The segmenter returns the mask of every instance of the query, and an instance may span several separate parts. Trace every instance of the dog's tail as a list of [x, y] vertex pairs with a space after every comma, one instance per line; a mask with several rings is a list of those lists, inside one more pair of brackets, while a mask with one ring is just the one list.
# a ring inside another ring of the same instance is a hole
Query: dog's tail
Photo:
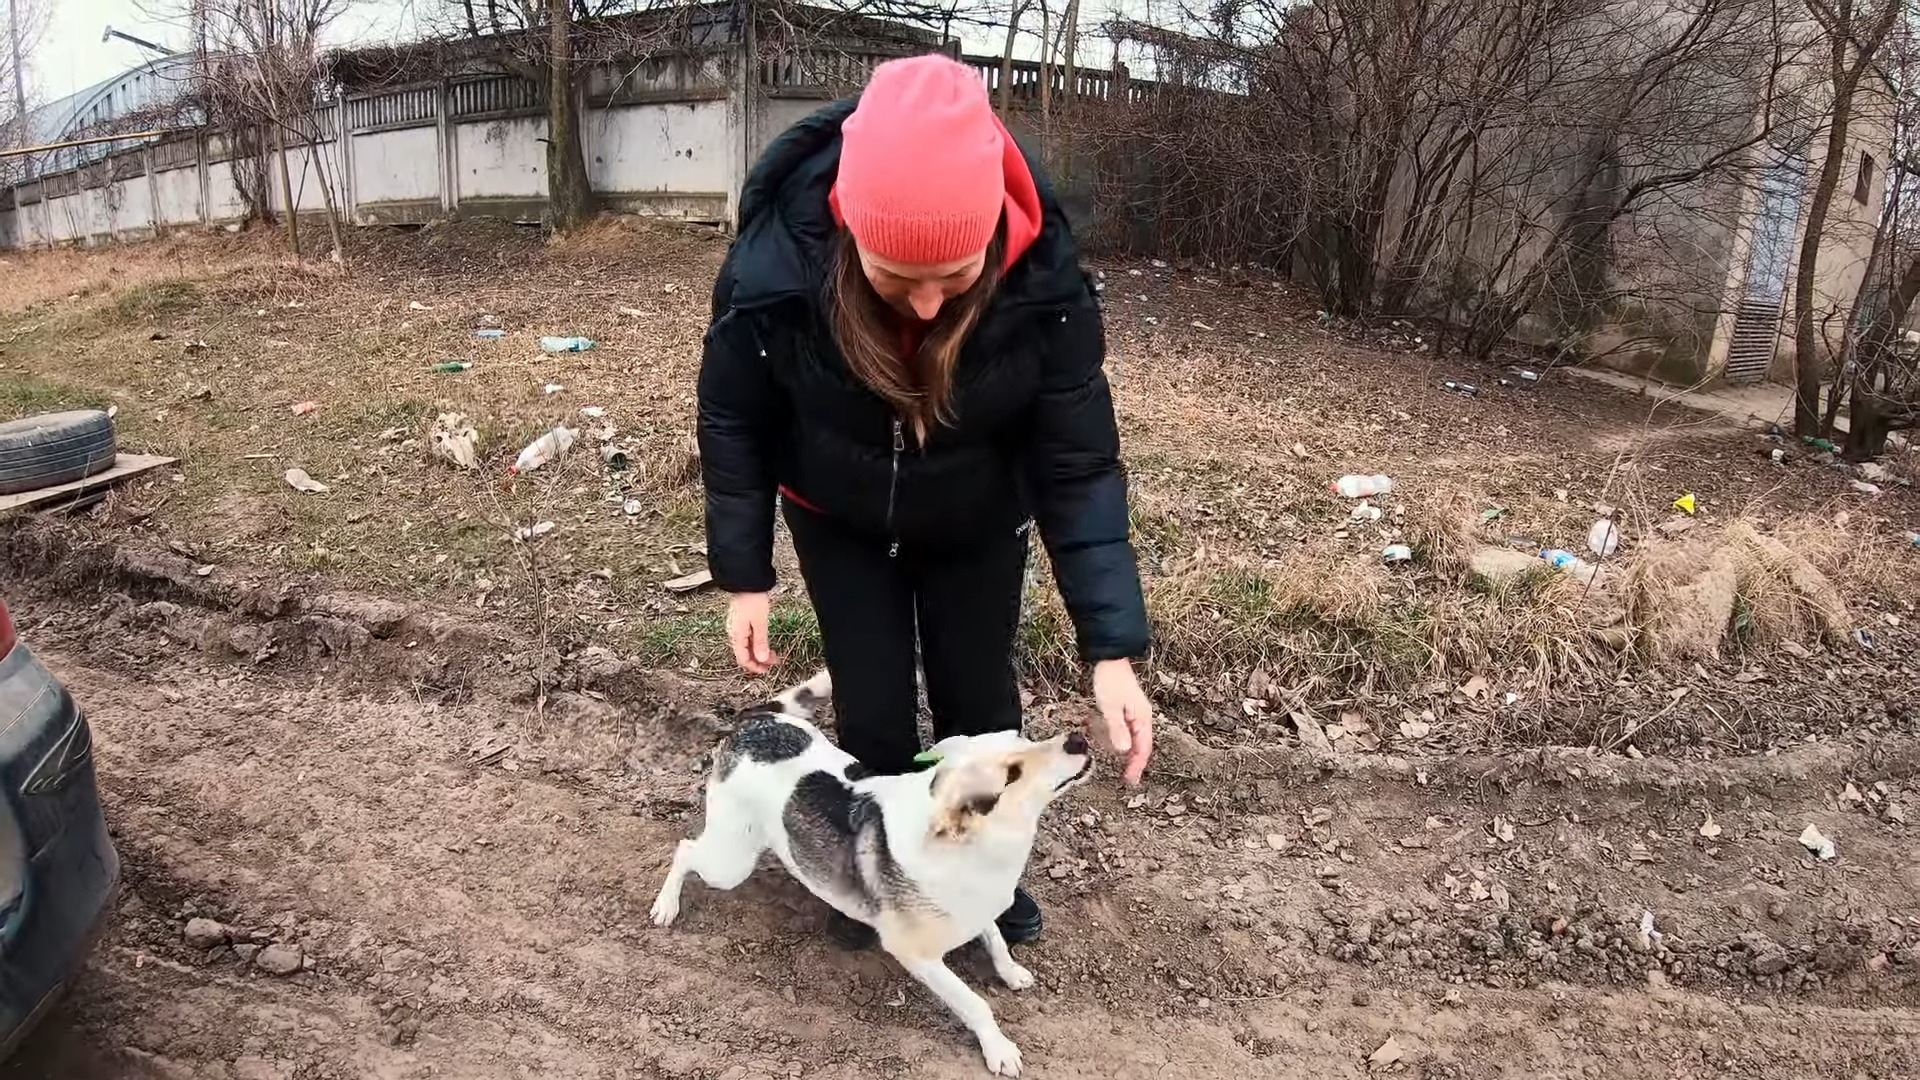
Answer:
[[777, 695], [772, 701], [784, 715], [811, 720], [821, 706], [831, 698], [832, 683], [829, 671], [822, 669], [808, 680]]

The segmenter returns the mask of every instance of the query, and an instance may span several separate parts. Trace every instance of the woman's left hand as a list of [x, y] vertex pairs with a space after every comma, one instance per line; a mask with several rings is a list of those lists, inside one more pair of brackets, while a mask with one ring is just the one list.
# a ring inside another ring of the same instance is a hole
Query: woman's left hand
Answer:
[[1093, 697], [1106, 725], [1107, 742], [1115, 751], [1126, 755], [1124, 778], [1129, 786], [1140, 783], [1152, 751], [1152, 706], [1141, 687], [1128, 659], [1114, 659], [1096, 662], [1093, 672]]

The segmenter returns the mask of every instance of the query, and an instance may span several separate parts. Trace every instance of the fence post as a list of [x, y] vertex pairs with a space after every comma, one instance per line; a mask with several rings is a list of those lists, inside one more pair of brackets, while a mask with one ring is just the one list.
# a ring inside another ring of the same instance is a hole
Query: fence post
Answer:
[[448, 81], [444, 79], [439, 84], [435, 95], [436, 117], [436, 135], [441, 203], [443, 212], [450, 215], [456, 213], [458, 205], [454, 139], [450, 118], [450, 89]]
[[153, 145], [150, 143], [142, 149], [143, 162], [149, 197], [149, 217], [152, 237], [158, 240], [163, 234], [163, 225], [160, 202], [160, 198], [153, 158]]
[[357, 223], [357, 215], [348, 94], [343, 91], [338, 102], [336, 126], [336, 174], [338, 178], [340, 212], [343, 218], [343, 224], [351, 226]]
[[739, 224], [740, 197], [757, 148], [757, 136], [763, 105], [758, 96], [758, 87], [754, 4], [742, 4], [745, 13], [739, 23], [740, 30], [731, 50], [731, 66], [728, 102], [728, 120], [731, 131], [726, 212], [728, 230], [737, 232]]
[[210, 228], [212, 224], [212, 216], [210, 184], [210, 170], [208, 158], [208, 132], [204, 127], [195, 133], [196, 175], [196, 215], [203, 228]]

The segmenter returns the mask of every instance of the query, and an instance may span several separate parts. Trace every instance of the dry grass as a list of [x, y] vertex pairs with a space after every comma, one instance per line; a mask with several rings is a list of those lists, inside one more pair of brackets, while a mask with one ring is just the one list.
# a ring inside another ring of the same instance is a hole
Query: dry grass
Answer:
[[7, 283], [0, 291], [0, 313], [18, 312], [48, 302], [94, 297], [112, 293], [133, 292], [148, 286], [197, 282], [220, 278], [247, 267], [297, 275], [317, 274], [317, 265], [288, 258], [275, 237], [264, 233], [214, 234], [197, 232], [174, 235], [154, 242], [116, 247], [109, 252], [70, 248], [0, 255], [0, 275]]
[[1848, 560], [1846, 536], [1831, 523], [1807, 518], [1784, 527], [1778, 535], [1763, 535], [1751, 521], [1737, 520], [1727, 528], [1637, 562], [1631, 575], [1629, 607], [1656, 657], [1680, 660], [1719, 657], [1729, 644], [1758, 645], [1823, 637], [1836, 643], [1845, 639], [1853, 624], [1846, 600], [1821, 567], [1837, 568]]
[[[715, 594], [669, 595], [659, 584], [699, 565], [703, 523], [692, 397], [711, 278], [723, 248], [705, 231], [610, 221], [549, 245], [513, 226], [450, 226], [410, 236], [358, 233], [350, 269], [288, 263], [258, 237], [180, 239], [138, 248], [8, 257], [0, 295], [36, 304], [0, 318], [0, 416], [80, 404], [118, 403], [126, 442], [183, 458], [181, 473], [133, 493], [143, 526], [217, 564], [472, 610], [532, 632], [555, 654], [597, 644], [717, 678], [728, 671]], [[1480, 677], [1555, 690], [1610, 681], [1639, 666], [1835, 630], [1851, 597], [1910, 593], [1903, 533], [1882, 518], [1835, 530], [1830, 474], [1776, 472], [1737, 430], [1649, 422], [1644, 405], [1587, 392], [1465, 399], [1430, 389], [1447, 370], [1428, 357], [1396, 357], [1339, 343], [1262, 292], [1224, 294], [1201, 279], [1155, 270], [1109, 282], [1109, 334], [1160, 688], [1231, 713], [1255, 671], [1283, 698], [1357, 701]], [[1489, 584], [1470, 570], [1477, 550], [1579, 547], [1599, 503], [1613, 505], [1630, 543], [1591, 589], [1540, 566]], [[1072, 685], [1081, 679], [1070, 623], [1044, 574], [1020, 646], [1028, 671], [1043, 684]], [[481, 431], [481, 470], [456, 471], [428, 457], [424, 432], [440, 411], [465, 412]], [[510, 483], [503, 469], [523, 442], [562, 421], [583, 428], [581, 449], [561, 464]], [[1341, 473], [1378, 471], [1400, 482], [1380, 523], [1353, 522], [1326, 482]], [[776, 600], [775, 643], [799, 667], [819, 662], [818, 630], [803, 596], [790, 584]], [[1686, 544], [1653, 533], [1678, 491], [1698, 491], [1706, 509]], [[543, 333], [584, 334], [602, 342], [594, 352], [546, 356], [535, 341]], [[279, 478], [294, 464], [335, 487], [326, 497], [298, 496]], [[630, 467], [611, 471], [597, 453], [607, 425]], [[547, 520], [558, 528], [533, 545], [511, 543], [514, 529]], [[1387, 542], [1414, 548], [1411, 567], [1380, 565]], [[457, 376], [427, 370], [444, 359], [474, 362]], [[784, 582], [798, 581], [784, 542], [777, 556]], [[471, 330], [491, 321], [509, 333], [481, 342]], [[320, 412], [295, 418], [289, 404], [317, 399]]]

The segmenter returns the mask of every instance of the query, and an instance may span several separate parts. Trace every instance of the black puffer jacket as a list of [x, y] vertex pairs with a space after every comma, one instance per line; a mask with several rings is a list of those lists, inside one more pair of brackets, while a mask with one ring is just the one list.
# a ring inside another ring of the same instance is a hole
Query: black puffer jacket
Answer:
[[1028, 156], [1041, 196], [1041, 233], [1005, 274], [986, 314], [961, 352], [952, 397], [953, 425], [939, 427], [921, 448], [885, 402], [851, 374], [832, 336], [824, 296], [837, 230], [828, 202], [840, 155], [840, 127], [855, 102], [843, 100], [797, 124], [768, 147], [741, 192], [741, 231], [717, 278], [698, 391], [710, 568], [718, 585], [733, 592], [771, 589], [774, 493], [784, 487], [796, 501], [873, 536], [925, 548], [958, 546], [1036, 519], [1077, 634], [1080, 653], [1090, 661], [1141, 655], [1149, 640], [1142, 591], [1128, 533], [1127, 495], [1109, 386], [1103, 373], [1104, 341], [1100, 313], [1062, 209]]

